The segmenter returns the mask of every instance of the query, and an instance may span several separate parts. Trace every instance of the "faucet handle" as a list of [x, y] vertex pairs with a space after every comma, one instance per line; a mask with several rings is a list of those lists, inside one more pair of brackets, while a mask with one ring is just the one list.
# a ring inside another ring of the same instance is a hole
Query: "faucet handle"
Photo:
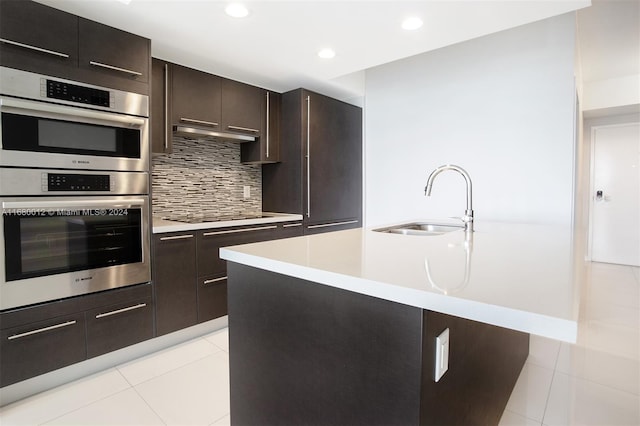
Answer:
[[469, 230], [473, 230], [473, 215], [471, 214], [466, 214], [462, 217], [453, 216], [448, 218], [453, 219], [455, 219], [460, 220], [464, 225], [465, 223], [465, 229]]

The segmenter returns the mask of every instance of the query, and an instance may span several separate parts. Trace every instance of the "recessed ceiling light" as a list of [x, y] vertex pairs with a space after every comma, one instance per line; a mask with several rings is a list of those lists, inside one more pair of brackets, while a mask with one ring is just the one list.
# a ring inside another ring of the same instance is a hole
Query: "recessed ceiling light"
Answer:
[[225, 12], [230, 16], [236, 18], [242, 18], [248, 16], [249, 12], [249, 11], [246, 6], [240, 3], [231, 3], [225, 8]]
[[325, 59], [330, 59], [334, 57], [335, 57], [336, 54], [334, 50], [330, 48], [324, 48], [319, 51], [318, 54], [319, 57]]
[[408, 30], [415, 30], [423, 26], [423, 20], [418, 17], [409, 17], [404, 20], [401, 25], [403, 29]]

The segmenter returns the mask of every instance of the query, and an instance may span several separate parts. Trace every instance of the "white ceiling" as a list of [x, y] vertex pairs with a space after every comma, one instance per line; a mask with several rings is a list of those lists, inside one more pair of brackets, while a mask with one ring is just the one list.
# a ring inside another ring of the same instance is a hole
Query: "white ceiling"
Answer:
[[[347, 100], [360, 98], [364, 91], [363, 70], [378, 65], [481, 36], [579, 9], [590, 5], [590, 0], [506, 0], [354, 1], [262, 0], [244, 1], [250, 10], [250, 15], [243, 19], [232, 18], [223, 13], [228, 1], [198, 0], [132, 0], [128, 6], [116, 0], [37, 0], [42, 3], [152, 39], [152, 56], [278, 91], [284, 91], [304, 87]], [[412, 14], [423, 18], [424, 26], [417, 31], [408, 32], [400, 28], [401, 21]], [[332, 47], [338, 54], [331, 60], [318, 58], [317, 51], [324, 47]]]

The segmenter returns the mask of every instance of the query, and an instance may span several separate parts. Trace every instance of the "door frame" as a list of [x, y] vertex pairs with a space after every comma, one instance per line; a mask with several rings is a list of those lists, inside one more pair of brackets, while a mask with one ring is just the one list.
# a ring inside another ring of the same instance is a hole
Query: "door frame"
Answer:
[[598, 129], [618, 127], [640, 124], [639, 122], [633, 121], [622, 123], [595, 125], [590, 128], [590, 167], [589, 190], [588, 234], [586, 257], [586, 261], [592, 261], [593, 238], [594, 228], [593, 219], [595, 204], [595, 199], [594, 195], [595, 191], [595, 145], [596, 141], [595, 134]]

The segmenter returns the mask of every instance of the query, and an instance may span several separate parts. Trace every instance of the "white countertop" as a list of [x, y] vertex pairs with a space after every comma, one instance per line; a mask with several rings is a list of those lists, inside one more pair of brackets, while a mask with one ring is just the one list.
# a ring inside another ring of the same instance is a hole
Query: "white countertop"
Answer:
[[154, 234], [163, 233], [189, 231], [217, 228], [239, 226], [255, 225], [262, 224], [295, 221], [300, 221], [303, 219], [302, 215], [296, 214], [272, 213], [263, 213], [266, 217], [248, 219], [219, 221], [196, 223], [186, 223], [158, 218], [154, 216], [152, 231]]
[[357, 229], [222, 248], [220, 256], [226, 260], [408, 305], [573, 343], [577, 337], [577, 330], [580, 286], [577, 277], [581, 275], [576, 268], [584, 263], [575, 261], [571, 228], [560, 226], [476, 222], [471, 240], [467, 241], [463, 230], [435, 236], [414, 236], [375, 232], [370, 229]]

